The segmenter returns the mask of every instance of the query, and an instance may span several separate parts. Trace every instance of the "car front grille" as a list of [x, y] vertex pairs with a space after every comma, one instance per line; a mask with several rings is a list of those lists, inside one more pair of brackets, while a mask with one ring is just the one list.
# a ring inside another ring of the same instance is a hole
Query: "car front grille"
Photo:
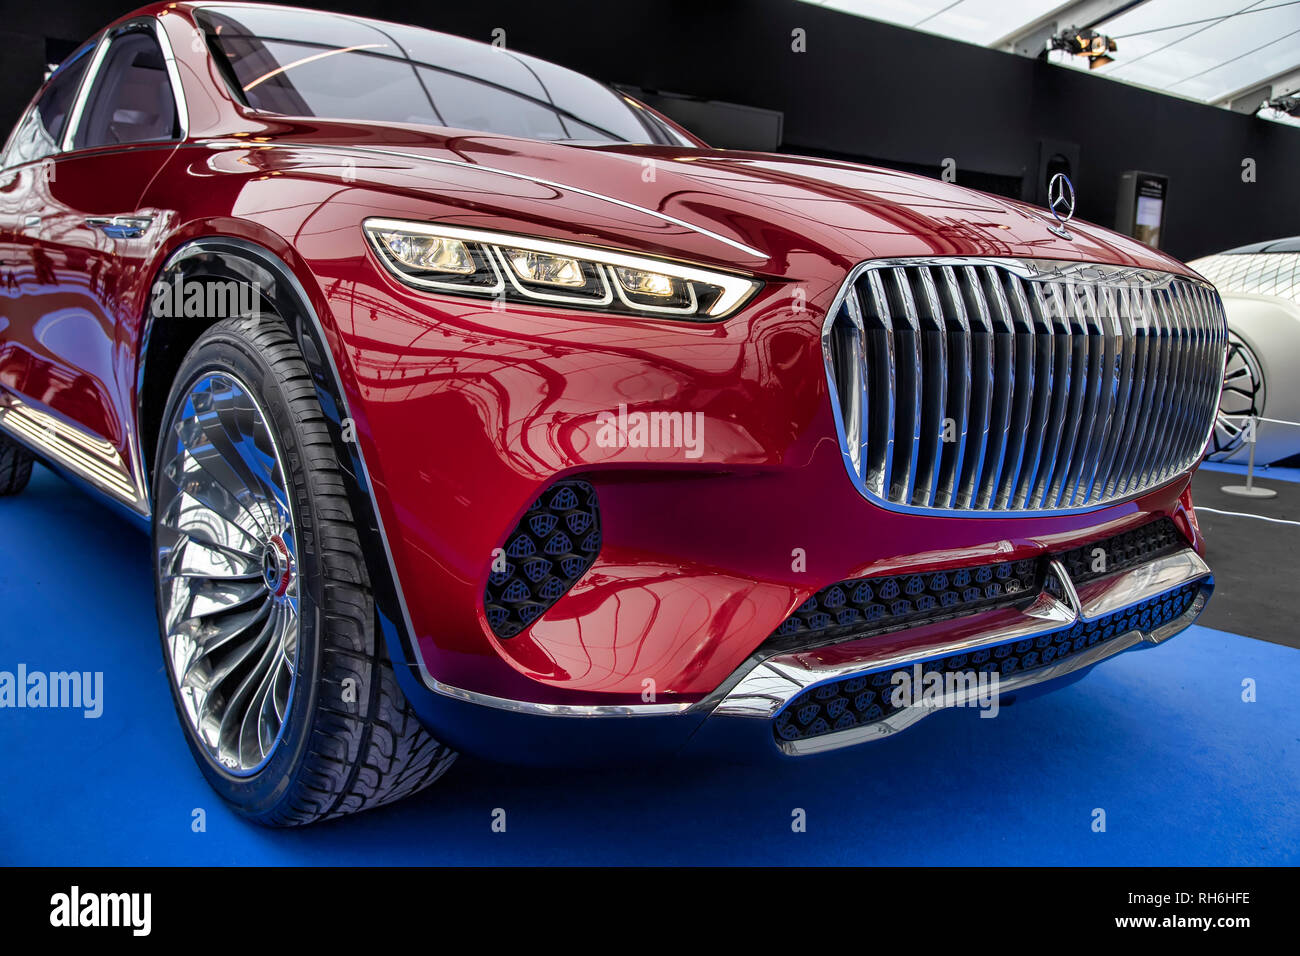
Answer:
[[1226, 337], [1224, 309], [1213, 288], [1196, 280], [1132, 268], [1041, 260], [937, 258], [869, 261], [856, 268], [823, 327], [823, 348], [843, 456], [851, 478], [863, 495], [885, 506], [963, 514], [1060, 512], [1093, 508], [1153, 489], [1194, 465], [1202, 452], [1217, 407]]
[[[1200, 590], [1199, 582], [1184, 585], [1093, 622], [1080, 621], [1059, 631], [921, 662], [920, 674], [940, 673], [945, 687], [950, 686], [947, 674], [967, 676], [979, 672], [997, 673], [1001, 679], [1051, 666], [1111, 640], [1136, 631], [1149, 633], [1186, 613]], [[778, 741], [795, 741], [848, 730], [885, 719], [903, 708], [892, 699], [896, 673], [914, 676], [914, 665], [841, 679], [812, 687], [792, 699], [773, 720], [773, 732]]]

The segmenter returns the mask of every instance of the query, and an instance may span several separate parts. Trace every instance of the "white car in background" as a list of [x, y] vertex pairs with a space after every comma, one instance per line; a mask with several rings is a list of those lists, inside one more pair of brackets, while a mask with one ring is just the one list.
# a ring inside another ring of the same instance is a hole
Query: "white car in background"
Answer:
[[1228, 316], [1229, 340], [1223, 388], [1209, 459], [1244, 462], [1250, 452], [1243, 435], [1246, 419], [1251, 415], [1275, 421], [1261, 421], [1257, 427], [1256, 461], [1261, 464], [1276, 463], [1300, 454], [1300, 427], [1276, 422], [1300, 422], [1300, 236], [1243, 246], [1187, 263], [1218, 288]]

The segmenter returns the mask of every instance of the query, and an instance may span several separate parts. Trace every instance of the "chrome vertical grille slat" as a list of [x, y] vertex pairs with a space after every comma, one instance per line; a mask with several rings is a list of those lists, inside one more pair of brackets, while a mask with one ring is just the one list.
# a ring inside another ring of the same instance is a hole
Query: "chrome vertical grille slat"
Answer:
[[1051, 510], [1070, 507], [1063, 502], [1068, 484], [1068, 477], [1074, 463], [1080, 435], [1086, 428], [1083, 411], [1089, 388], [1089, 369], [1091, 345], [1091, 333], [1074, 288], [1068, 285], [1062, 292], [1071, 331], [1072, 362], [1070, 396], [1067, 408], [1067, 422], [1058, 451], [1058, 458], [1045, 504]]
[[1074, 363], [1070, 318], [1059, 285], [1047, 285], [1043, 299], [1049, 310], [1054, 344], [1055, 360], [1053, 377], [1054, 393], [1051, 399], [1043, 455], [1033, 488], [1025, 507], [1036, 510], [1045, 506], [1064, 433], [1068, 412]]
[[1007, 304], [1000, 288], [998, 272], [992, 265], [979, 269], [980, 287], [989, 306], [993, 332], [995, 373], [992, 394], [992, 412], [988, 442], [989, 448], [977, 498], [977, 507], [988, 510], [996, 506], [996, 489], [1001, 480], [1011, 436], [1010, 427], [1015, 388], [1015, 342], [1014, 327]]
[[1175, 330], [1170, 315], [1169, 297], [1160, 289], [1152, 293], [1156, 303], [1154, 314], [1158, 327], [1162, 359], [1160, 383], [1158, 387], [1155, 411], [1150, 429], [1142, 471], [1136, 482], [1136, 486], [1145, 487], [1158, 483], [1162, 452], [1163, 439], [1169, 420], [1169, 414], [1177, 384], [1177, 375], [1180, 359], [1180, 353], [1175, 340]]
[[[951, 438], [944, 442], [945, 452], [940, 492], [935, 503], [938, 507], [953, 508], [956, 503], [966, 451], [971, 401], [971, 327], [955, 272], [951, 266], [942, 266], [939, 270], [941, 277], [941, 316], [954, 318], [958, 326], [952, 333], [948, 350], [950, 377], [957, 381], [950, 381], [949, 393], [952, 397], [949, 404], [953, 426]], [[953, 445], [951, 453], [946, 450]]]
[[972, 321], [970, 339], [972, 346], [972, 407], [974, 411], [969, 442], [973, 442], [973, 447], [969, 447], [956, 508], [960, 510], [973, 510], [987, 451], [992, 410], [994, 357], [992, 322], [978, 282], [974, 267], [967, 266], [959, 269], [959, 284], [963, 298]]
[[1196, 279], [1129, 267], [1023, 259], [938, 257], [868, 262], [856, 268], [827, 318], [822, 337], [828, 378], [846, 468], [865, 497], [890, 507], [955, 514], [1028, 513], [1090, 509], [1158, 487], [1196, 464], [1214, 418], [1226, 338], [1224, 313], [1216, 292]]
[[1089, 330], [1090, 351], [1087, 393], [1084, 408], [1084, 422], [1071, 471], [1065, 507], [1074, 507], [1084, 504], [1087, 471], [1094, 458], [1101, 430], [1104, 422], [1103, 411], [1109, 360], [1113, 352], [1113, 343], [1108, 340], [1100, 306], [1093, 287], [1085, 285], [1081, 287], [1085, 320]]
[[1144, 469], [1161, 392], [1161, 383], [1167, 358], [1163, 345], [1159, 324], [1154, 317], [1158, 307], [1151, 289], [1141, 289], [1137, 294], [1142, 304], [1141, 312], [1143, 336], [1147, 350], [1147, 365], [1145, 379], [1146, 399], [1141, 408], [1141, 413], [1135, 427], [1134, 445], [1122, 486], [1117, 487], [1117, 495], [1126, 496], [1140, 484], [1139, 477]]
[[1092, 297], [1097, 323], [1102, 337], [1101, 366], [1099, 380], [1099, 396], [1094, 425], [1083, 468], [1080, 473], [1079, 504], [1088, 504], [1092, 502], [1099, 472], [1104, 462], [1106, 449], [1114, 423], [1114, 418], [1119, 399], [1123, 336], [1120, 330], [1119, 303], [1111, 287], [1099, 286]]
[[867, 488], [878, 498], [884, 498], [889, 490], [894, 448], [895, 380], [895, 361], [893, 331], [880, 274], [873, 271], [866, 275], [866, 296], [860, 299], [861, 304], [871, 306], [864, 312], [868, 349], [868, 372], [871, 378], [870, 386], [872, 418], [868, 428], [869, 463]]
[[896, 448], [895, 469], [891, 485], [891, 494], [904, 504], [912, 504], [922, 432], [922, 418], [924, 409], [923, 346], [919, 319], [907, 272], [901, 268], [889, 270], [890, 283], [886, 288], [894, 295], [893, 311], [904, 320], [905, 325], [901, 332], [896, 328], [896, 338], [903, 338], [898, 350], [900, 368], [905, 374], [899, 377], [899, 393], [903, 401], [899, 403], [898, 412], [897, 432], [908, 437], [904, 444]]
[[933, 506], [937, 490], [942, 460], [944, 422], [947, 415], [947, 403], [949, 371], [947, 356], [947, 331], [936, 285], [929, 268], [910, 270], [919, 285], [913, 292], [922, 329], [924, 360], [924, 400], [922, 430], [923, 439], [918, 462], [915, 503], [922, 506]]
[[1011, 363], [1011, 394], [1007, 439], [1004, 445], [1000, 477], [992, 489], [992, 506], [1000, 510], [1006, 508], [1017, 481], [1024, 454], [1026, 433], [1034, 386], [1034, 363], [1032, 327], [1029, 323], [1021, 295], [1017, 295], [1019, 284], [1000, 270], [990, 270], [990, 276], [996, 295], [999, 310], [1003, 312], [1007, 321]]
[[1142, 315], [1142, 290], [1128, 290], [1129, 302], [1133, 317], [1131, 321], [1135, 356], [1132, 387], [1134, 412], [1127, 417], [1126, 428], [1114, 473], [1105, 494], [1106, 499], [1118, 496], [1127, 483], [1127, 477], [1132, 467], [1138, 443], [1137, 439], [1149, 406], [1145, 399], [1147, 395], [1147, 377], [1150, 364], [1150, 344], [1145, 319], [1138, 320]]
[[1030, 285], [1026, 295], [1024, 283], [1016, 283], [1029, 318], [1034, 346], [1033, 352], [1035, 361], [1033, 400], [1025, 440], [1025, 452], [1015, 491], [1008, 506], [1019, 510], [1025, 507], [1032, 493], [1046, 449], [1047, 432], [1051, 417], [1053, 388], [1055, 380], [1055, 330], [1048, 305], [1038, 284]]
[[1136, 344], [1132, 321], [1133, 311], [1128, 288], [1115, 289], [1114, 315], [1116, 324], [1115, 333], [1118, 353], [1115, 374], [1115, 399], [1109, 432], [1102, 450], [1090, 495], [1095, 500], [1106, 500], [1116, 480], [1117, 459], [1124, 442], [1130, 404], [1133, 396]]

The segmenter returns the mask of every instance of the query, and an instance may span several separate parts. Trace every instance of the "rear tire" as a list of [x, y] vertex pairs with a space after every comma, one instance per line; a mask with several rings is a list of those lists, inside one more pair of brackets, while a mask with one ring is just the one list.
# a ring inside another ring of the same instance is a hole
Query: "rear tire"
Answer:
[[18, 494], [29, 484], [35, 457], [22, 446], [0, 434], [0, 497]]
[[287, 328], [276, 319], [220, 321], [200, 337], [179, 369], [165, 410], [154, 470], [154, 563], [161, 637], [174, 703], [192, 753], [211, 786], [240, 813], [261, 825], [292, 826], [345, 815], [391, 802], [423, 789], [444, 773], [457, 755], [424, 730], [401, 692], [375, 627], [375, 612], [367, 570], [334, 447], [308, 371]]

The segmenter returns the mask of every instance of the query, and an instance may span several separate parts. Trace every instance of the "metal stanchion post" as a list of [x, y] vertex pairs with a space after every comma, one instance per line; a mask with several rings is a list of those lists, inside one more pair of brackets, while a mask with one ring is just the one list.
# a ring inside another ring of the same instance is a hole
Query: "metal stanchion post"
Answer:
[[1256, 445], [1256, 432], [1258, 425], [1258, 417], [1252, 417], [1249, 422], [1249, 431], [1248, 442], [1250, 446], [1248, 462], [1247, 481], [1245, 485], [1228, 485], [1222, 486], [1221, 490], [1228, 494], [1251, 498], [1264, 499], [1276, 497], [1277, 493], [1275, 489], [1260, 487], [1256, 487], [1253, 480]]

